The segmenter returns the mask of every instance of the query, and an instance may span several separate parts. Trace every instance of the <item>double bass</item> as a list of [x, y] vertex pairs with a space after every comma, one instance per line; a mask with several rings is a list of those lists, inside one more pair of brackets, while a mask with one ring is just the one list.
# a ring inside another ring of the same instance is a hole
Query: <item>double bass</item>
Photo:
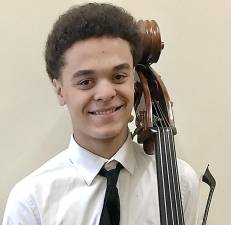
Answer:
[[[151, 64], [156, 63], [158, 60], [162, 50], [164, 47], [164, 43], [162, 42], [158, 25], [154, 20], [145, 20], [147, 21], [140, 20], [137, 24], [142, 36], [142, 42], [143, 48], [142, 57], [135, 69], [138, 76], [138, 80], [135, 84], [135, 99], [134, 106], [136, 117], [135, 122], [136, 128], [132, 136], [137, 135], [137, 142], [143, 144], [144, 151], [148, 154], [155, 154], [157, 175], [158, 190], [160, 221], [160, 225], [184, 225], [185, 221], [182, 203], [176, 153], [175, 147], [174, 136], [177, 132], [174, 121], [172, 107], [172, 103], [166, 88], [161, 78], [153, 68], [151, 68]], [[207, 167], [202, 179], [206, 183], [210, 186], [210, 190], [203, 218], [202, 225], [206, 224], [209, 209], [212, 197], [216, 184], [215, 180]]]

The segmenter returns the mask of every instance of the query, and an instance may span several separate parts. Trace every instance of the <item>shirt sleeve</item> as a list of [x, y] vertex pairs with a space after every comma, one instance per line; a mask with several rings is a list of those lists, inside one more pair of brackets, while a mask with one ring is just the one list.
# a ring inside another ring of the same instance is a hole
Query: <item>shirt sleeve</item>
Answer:
[[185, 225], [196, 225], [197, 221], [198, 213], [199, 191], [199, 179], [197, 175], [191, 166], [190, 166], [185, 162], [181, 160], [180, 161], [179, 169], [180, 175], [181, 190], [182, 196], [183, 208], [185, 221]]
[[3, 221], [2, 225], [41, 225], [38, 212], [36, 210], [35, 206], [27, 194], [25, 189], [23, 190], [19, 188], [14, 188], [11, 192], [9, 196], [4, 214]]

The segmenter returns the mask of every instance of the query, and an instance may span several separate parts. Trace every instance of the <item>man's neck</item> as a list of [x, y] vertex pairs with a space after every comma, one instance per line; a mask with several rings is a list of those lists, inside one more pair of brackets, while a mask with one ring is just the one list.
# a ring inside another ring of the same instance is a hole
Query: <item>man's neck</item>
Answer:
[[74, 133], [74, 138], [77, 143], [82, 147], [96, 155], [97, 155], [104, 158], [109, 159], [114, 155], [115, 155], [125, 142], [127, 138], [128, 134], [128, 132], [124, 133], [126, 134], [120, 136], [116, 138], [106, 139], [91, 139], [84, 142], [76, 135]]

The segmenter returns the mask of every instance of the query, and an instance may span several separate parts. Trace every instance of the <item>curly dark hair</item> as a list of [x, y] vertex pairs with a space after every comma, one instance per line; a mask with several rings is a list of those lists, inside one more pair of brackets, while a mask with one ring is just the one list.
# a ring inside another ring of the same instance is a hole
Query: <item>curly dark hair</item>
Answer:
[[134, 65], [138, 63], [141, 53], [141, 37], [135, 19], [127, 12], [123, 8], [111, 5], [111, 4], [90, 3], [70, 8], [67, 12], [60, 16], [56, 23], [55, 23], [51, 32], [48, 36], [46, 44], [45, 52], [46, 70], [51, 80], [60, 78], [61, 69], [65, 64], [64, 54], [75, 42], [88, 39], [88, 38], [105, 36], [112, 37], [121, 38], [129, 42], [131, 48], [131, 52], [133, 57]]

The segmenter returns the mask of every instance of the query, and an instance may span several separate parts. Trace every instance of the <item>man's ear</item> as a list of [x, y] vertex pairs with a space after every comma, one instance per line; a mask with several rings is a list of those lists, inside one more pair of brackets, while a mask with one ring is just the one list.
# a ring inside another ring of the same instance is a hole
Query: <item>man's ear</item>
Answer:
[[63, 92], [63, 85], [61, 81], [56, 79], [52, 79], [54, 80], [52, 81], [54, 89], [58, 99], [59, 104], [62, 106], [66, 105], [65, 104], [65, 100]]

